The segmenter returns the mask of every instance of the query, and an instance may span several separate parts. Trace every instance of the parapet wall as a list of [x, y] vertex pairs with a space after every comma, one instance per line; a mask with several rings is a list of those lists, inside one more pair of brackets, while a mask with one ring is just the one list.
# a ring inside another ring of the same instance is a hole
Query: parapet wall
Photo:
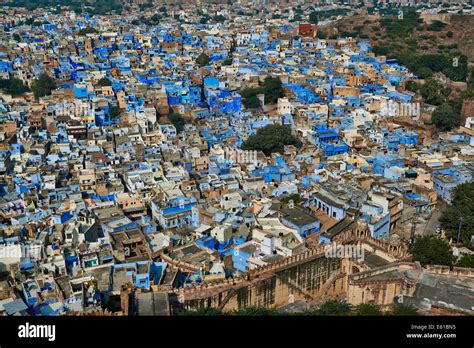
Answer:
[[470, 268], [454, 267], [451, 271], [449, 266], [435, 265], [430, 265], [426, 266], [426, 272], [438, 274], [450, 275], [454, 276], [473, 277], [474, 277], [474, 269]]
[[[217, 280], [199, 284], [195, 286], [169, 290], [162, 287], [157, 287], [157, 291], [165, 291], [180, 302], [183, 307], [189, 310], [194, 310], [207, 307], [220, 308], [224, 310], [241, 309], [251, 306], [263, 306], [269, 308], [277, 307], [289, 303], [289, 298], [312, 300], [318, 296], [324, 296], [321, 289], [326, 289], [334, 274], [340, 273], [341, 263], [339, 258], [325, 258], [325, 252], [331, 245], [319, 245], [314, 248], [271, 264], [266, 265], [250, 270], [238, 277]], [[389, 254], [396, 259], [409, 258], [408, 248], [402, 244], [395, 246], [371, 237], [368, 228], [363, 225], [358, 225], [340, 234], [334, 239], [333, 243], [346, 243], [350, 242], [367, 243], [373, 247]], [[183, 270], [194, 271], [194, 267], [185, 263], [174, 260], [163, 254], [163, 260]], [[403, 262], [393, 266], [399, 267]], [[411, 262], [406, 265], [413, 265]]]

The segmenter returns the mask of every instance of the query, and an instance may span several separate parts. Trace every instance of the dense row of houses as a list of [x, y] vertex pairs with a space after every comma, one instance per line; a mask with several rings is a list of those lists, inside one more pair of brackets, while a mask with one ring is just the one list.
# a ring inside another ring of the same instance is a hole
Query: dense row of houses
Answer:
[[[420, 100], [405, 89], [406, 81], [416, 78], [396, 62], [374, 56], [368, 43], [343, 38], [329, 41], [316, 38], [317, 26], [276, 20], [264, 24], [253, 17], [211, 25], [190, 23], [195, 13], [181, 10], [155, 26], [131, 25], [132, 17], [79, 15], [72, 12], [58, 14], [12, 9], [2, 14], [3, 33], [18, 34], [20, 42], [5, 34], [0, 37], [0, 78], [22, 80], [26, 85], [45, 72], [58, 82], [51, 94], [35, 100], [31, 92], [18, 96], [0, 94], [0, 252], [7, 256], [0, 259], [0, 313], [13, 314], [53, 315], [77, 313], [112, 305], [125, 285], [143, 288], [187, 286], [213, 279], [224, 279], [305, 251], [310, 243], [330, 243], [353, 220], [368, 227], [371, 237], [386, 241], [407, 228], [414, 214], [430, 214], [440, 198], [450, 203], [454, 187], [472, 179], [474, 147], [472, 117], [467, 119], [465, 128], [434, 138], [429, 129], [421, 128], [416, 123], [429, 112], [429, 106], [414, 107]], [[242, 143], [261, 128], [271, 124], [287, 125], [304, 146], [285, 146], [283, 153], [265, 154], [259, 151], [240, 151]], [[263, 102], [259, 109], [245, 109], [239, 90], [259, 86], [267, 76], [280, 77], [286, 95], [274, 104]], [[170, 113], [180, 112], [185, 122], [182, 130], [171, 121]], [[210, 62], [200, 67], [195, 60], [204, 52]], [[43, 25], [35, 26], [23, 23], [33, 15]], [[94, 31], [82, 36], [77, 30], [94, 27]], [[220, 14], [231, 18], [234, 14], [224, 11]]]

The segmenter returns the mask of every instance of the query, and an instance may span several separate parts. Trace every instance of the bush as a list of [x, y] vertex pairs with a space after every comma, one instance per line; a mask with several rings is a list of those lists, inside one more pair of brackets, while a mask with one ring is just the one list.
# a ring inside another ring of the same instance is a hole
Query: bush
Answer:
[[432, 31], [441, 31], [446, 25], [446, 24], [438, 20], [436, 20], [431, 23], [431, 24], [427, 26], [427, 30]]

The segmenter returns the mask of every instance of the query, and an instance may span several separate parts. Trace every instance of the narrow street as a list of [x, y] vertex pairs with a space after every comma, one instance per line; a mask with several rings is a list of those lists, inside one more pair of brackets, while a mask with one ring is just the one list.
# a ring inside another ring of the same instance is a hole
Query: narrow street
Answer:
[[419, 227], [422, 232], [420, 233], [424, 236], [435, 235], [436, 233], [436, 228], [438, 224], [440, 224], [439, 220], [442, 214], [442, 211], [445, 209], [446, 203], [439, 201], [436, 210], [431, 214], [430, 218], [427, 222], [427, 223], [422, 225]]

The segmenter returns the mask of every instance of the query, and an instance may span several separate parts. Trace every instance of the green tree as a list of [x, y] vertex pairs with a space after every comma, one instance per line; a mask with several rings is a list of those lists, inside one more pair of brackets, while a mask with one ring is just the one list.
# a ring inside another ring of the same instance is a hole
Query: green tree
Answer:
[[453, 263], [453, 255], [450, 247], [447, 242], [438, 238], [431, 236], [420, 236], [415, 239], [415, 241], [411, 247], [410, 250], [413, 256], [413, 261], [419, 261], [423, 266], [428, 265], [444, 265], [451, 266]]
[[446, 25], [446, 24], [438, 20], [434, 20], [430, 25], [428, 25], [426, 29], [430, 31], [441, 31]]
[[231, 59], [233, 58], [228, 58], [224, 60], [222, 64], [223, 66], [227, 66], [232, 65], [233, 60]]
[[202, 67], [207, 65], [210, 61], [210, 59], [208, 55], [204, 53], [202, 53], [197, 57], [196, 62], [197, 64]]
[[86, 36], [87, 34], [91, 34], [98, 33], [98, 32], [95, 28], [89, 27], [85, 27], [87, 28], [83, 28], [78, 31], [77, 34], [81, 36]]
[[432, 115], [432, 121], [439, 129], [444, 130], [449, 130], [455, 127], [459, 126], [461, 119], [459, 113], [455, 112], [454, 108], [448, 103], [443, 103], [442, 105], [436, 108]]
[[149, 23], [152, 25], [158, 25], [161, 19], [161, 16], [157, 13], [153, 14], [150, 18]]
[[318, 307], [314, 312], [315, 315], [328, 316], [342, 316], [350, 314], [350, 307], [348, 303], [344, 301], [332, 300], [325, 302]]
[[21, 42], [21, 38], [19, 34], [18, 33], [14, 33], [12, 36], [13, 39], [18, 42]]
[[248, 97], [243, 99], [242, 102], [245, 108], [250, 109], [256, 109], [261, 107], [261, 103], [259, 98], [255, 95], [252, 95]]
[[12, 95], [13, 97], [20, 96], [29, 91], [31, 90], [27, 87], [29, 86], [24, 85], [22, 81], [14, 78], [12, 79], [4, 79], [0, 80], [0, 89], [2, 89], [8, 94]]
[[324, 32], [320, 30], [318, 30], [317, 33], [317, 37], [320, 39], [325, 39], [327, 38], [327, 34]]
[[379, 306], [375, 304], [370, 304], [366, 303], [365, 305], [364, 303], [356, 306], [353, 310], [353, 314], [357, 316], [378, 316], [382, 315], [381, 311]]
[[462, 81], [462, 82], [466, 81], [469, 72], [468, 67], [468, 60], [465, 55], [451, 54], [445, 58], [445, 64], [442, 71], [449, 78], [454, 81]]
[[426, 54], [418, 58], [418, 64], [419, 64], [428, 68], [434, 72], [441, 72], [447, 63], [447, 61], [448, 57], [442, 54]]
[[318, 16], [317, 12], [311, 12], [309, 16], [309, 22], [313, 24], [317, 24], [318, 22]]
[[456, 263], [456, 267], [473, 268], [474, 268], [474, 254], [463, 254]]
[[380, 20], [380, 24], [385, 28], [387, 33], [390, 37], [397, 38], [402, 38], [410, 36], [414, 28], [422, 21], [419, 16], [415, 9], [409, 9], [403, 12], [403, 19], [395, 19], [395, 17], [384, 17]]
[[281, 99], [284, 95], [284, 91], [283, 91], [281, 79], [278, 77], [273, 77], [269, 76], [265, 78], [264, 83], [263, 91], [265, 95], [265, 103], [273, 104], [277, 102], [280, 97]]
[[458, 267], [470, 268], [474, 268], [474, 254], [463, 254], [457, 262], [456, 265]]
[[388, 312], [389, 315], [398, 316], [419, 316], [418, 309], [412, 305], [400, 304], [393, 304], [391, 309], [389, 313]]
[[459, 232], [459, 227], [461, 227], [460, 232], [460, 241], [465, 245], [469, 245], [472, 234], [473, 236], [474, 226], [474, 182], [470, 182], [459, 185], [454, 189], [454, 193], [451, 206], [449, 204], [440, 217], [441, 226], [447, 233], [449, 237], [457, 241], [457, 237]]
[[112, 85], [112, 81], [109, 79], [105, 77], [101, 78], [98, 82], [98, 84], [101, 86], [110, 86]]
[[275, 152], [283, 153], [285, 145], [293, 145], [300, 148], [302, 145], [301, 141], [292, 134], [290, 126], [274, 125], [268, 125], [259, 129], [256, 134], [251, 135], [240, 147], [244, 150], [252, 150], [263, 151], [267, 156]]
[[217, 15], [212, 18], [214, 21], [218, 23], [222, 23], [226, 21], [226, 18], [222, 15]]
[[35, 99], [37, 100], [41, 97], [45, 96], [50, 95], [52, 91], [56, 88], [56, 84], [53, 78], [48, 75], [49, 74], [44, 73], [40, 75], [38, 79], [34, 80], [31, 85], [31, 88], [34, 94]]
[[429, 104], [435, 105], [437, 106], [442, 104], [447, 101], [449, 95], [451, 91], [448, 87], [445, 87], [442, 83], [438, 81], [433, 79], [428, 79], [424, 84], [419, 87], [419, 91], [425, 101]]
[[469, 89], [473, 89], [474, 91], [474, 69], [471, 69], [469, 76], [468, 83], [468, 87]]
[[116, 119], [120, 116], [121, 112], [118, 106], [113, 106], [109, 108], [109, 114], [111, 118], [115, 120]]
[[175, 126], [177, 132], [179, 133], [184, 129], [185, 121], [181, 114], [177, 112], [173, 112], [169, 115], [169, 119], [171, 123]]

